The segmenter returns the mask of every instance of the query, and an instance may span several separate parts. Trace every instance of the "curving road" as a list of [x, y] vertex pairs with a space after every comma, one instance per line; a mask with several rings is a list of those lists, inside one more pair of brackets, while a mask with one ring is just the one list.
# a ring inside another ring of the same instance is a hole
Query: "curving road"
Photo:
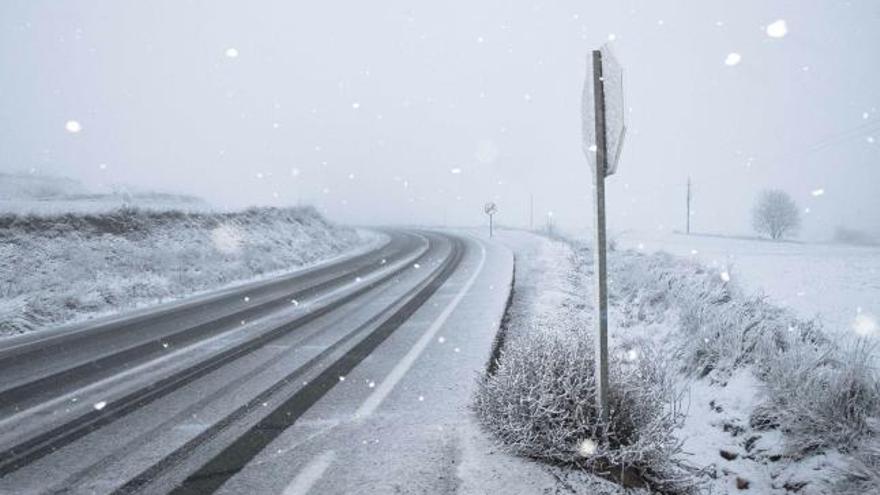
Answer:
[[512, 256], [507, 250], [466, 235], [432, 232], [388, 231], [389, 241], [376, 249], [277, 278], [252, 283], [117, 317], [0, 342], [0, 493], [386, 493], [390, 491], [409, 493], [455, 491], [456, 479], [448, 471], [457, 461], [454, 449], [438, 454], [436, 442], [456, 444], [455, 427], [464, 420], [475, 376], [486, 363], [512, 278]]

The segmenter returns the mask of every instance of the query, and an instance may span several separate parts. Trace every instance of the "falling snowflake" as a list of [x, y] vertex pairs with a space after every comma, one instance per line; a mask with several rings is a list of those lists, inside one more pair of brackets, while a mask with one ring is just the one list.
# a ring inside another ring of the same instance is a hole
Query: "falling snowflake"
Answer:
[[728, 271], [722, 271], [720, 274], [720, 278], [725, 282], [729, 282], [730, 280], [730, 275]]
[[878, 331], [878, 324], [875, 318], [865, 313], [860, 312], [853, 321], [853, 329], [858, 336], [864, 337], [872, 335]]
[[784, 37], [787, 33], [787, 24], [785, 20], [780, 19], [772, 23], [766, 27], [766, 31], [767, 35], [773, 38], [780, 38]]
[[370, 382], [369, 380], [368, 387], [371, 388], [375, 388], [375, 382], [371, 380]]
[[451, 173], [454, 174], [461, 174], [462, 171], [461, 168], [453, 168], [452, 170], [451, 168]]
[[242, 299], [246, 302], [249, 302], [250, 300], [251, 299], [247, 296], [246, 296]]
[[107, 403], [106, 401], [99, 401], [93, 405], [94, 409], [99, 411], [106, 407]]
[[226, 225], [221, 225], [211, 231], [211, 240], [215, 248], [219, 251], [225, 254], [236, 254], [241, 251], [242, 237], [236, 228]]
[[590, 439], [584, 439], [578, 444], [577, 449], [578, 452], [581, 456], [586, 457], [592, 456], [597, 451], [597, 446], [595, 442]]
[[82, 126], [78, 121], [74, 120], [70, 120], [65, 123], [65, 128], [68, 132], [73, 134], [78, 133], [82, 130]]
[[875, 138], [872, 136], [868, 136], [866, 139], [866, 141], [870, 144], [876, 143], [875, 142]]
[[339, 376], [339, 380], [340, 382], [345, 381], [345, 376]]
[[424, 401], [424, 396], [420, 395], [418, 398], [419, 401]]
[[626, 359], [629, 361], [634, 361], [639, 358], [637, 357], [639, 356], [638, 351], [634, 349], [631, 349], [626, 352]]
[[299, 304], [299, 302], [295, 299], [291, 299], [290, 303], [291, 302], [294, 306], [298, 306]]
[[616, 34], [612, 33], [611, 32], [608, 36], [608, 41], [615, 41], [616, 39]]
[[816, 189], [811, 192], [812, 196], [816, 197], [824, 195], [824, 189], [820, 188], [818, 189]]
[[735, 52], [730, 52], [727, 56], [724, 63], [728, 66], [735, 66], [741, 62], [741, 55]]
[[356, 110], [360, 108], [361, 104], [359, 102], [355, 102], [353, 103], [352, 104], [352, 108]]
[[437, 338], [438, 342], [438, 343], [442, 344], [445, 343], [445, 337], [441, 336]]
[[231, 58], [237, 58], [239, 54], [239, 51], [235, 48], [226, 48], [225, 53], [226, 57]]
[[420, 268], [420, 264], [416, 263], [412, 266], [416, 269], [419, 269]]

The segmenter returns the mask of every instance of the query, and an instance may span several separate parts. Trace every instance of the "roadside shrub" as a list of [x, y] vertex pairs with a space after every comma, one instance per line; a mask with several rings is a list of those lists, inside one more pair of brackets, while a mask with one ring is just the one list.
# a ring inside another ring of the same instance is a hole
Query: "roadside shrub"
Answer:
[[880, 438], [875, 438], [861, 446], [854, 455], [849, 458], [841, 479], [837, 484], [835, 492], [844, 495], [859, 495], [880, 492]]
[[665, 370], [656, 366], [661, 360], [646, 358], [630, 362], [616, 360], [611, 363], [610, 418], [603, 423], [596, 402], [597, 387], [594, 372], [594, 348], [588, 336], [573, 329], [535, 329], [505, 346], [495, 373], [480, 379], [475, 400], [475, 409], [482, 423], [510, 452], [555, 464], [571, 465], [614, 478], [629, 486], [648, 486], [656, 490], [682, 489], [684, 478], [675, 461], [680, 446], [673, 435], [679, 419], [677, 398]]
[[761, 362], [757, 370], [764, 382], [767, 400], [758, 410], [766, 422], [778, 426], [784, 432], [793, 454], [801, 455], [829, 448], [837, 448], [845, 452], [852, 451], [864, 439], [880, 434], [876, 424], [880, 419], [880, 381], [873, 366], [873, 352], [876, 348], [861, 340], [850, 347], [841, 349], [825, 345], [813, 345], [792, 332], [784, 347], [765, 344], [761, 351]]

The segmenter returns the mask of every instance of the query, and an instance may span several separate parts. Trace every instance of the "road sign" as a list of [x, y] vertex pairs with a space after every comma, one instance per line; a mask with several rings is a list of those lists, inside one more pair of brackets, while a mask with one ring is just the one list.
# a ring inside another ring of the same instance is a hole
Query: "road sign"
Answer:
[[[600, 77], [602, 98], [600, 111], [604, 114], [603, 120], [606, 150], [605, 177], [615, 173], [619, 161], [626, 132], [625, 119], [625, 108], [623, 86], [623, 70], [608, 44], [604, 44], [600, 49]], [[584, 88], [582, 107], [583, 149], [591, 166], [596, 168], [596, 158], [598, 147], [596, 124], [597, 103], [595, 96], [596, 86], [588, 75]], [[593, 67], [594, 75], [597, 69]]]
[[497, 210], [497, 205], [493, 202], [487, 202], [484, 206], [484, 211], [489, 217], [489, 237], [493, 237], [493, 217]]

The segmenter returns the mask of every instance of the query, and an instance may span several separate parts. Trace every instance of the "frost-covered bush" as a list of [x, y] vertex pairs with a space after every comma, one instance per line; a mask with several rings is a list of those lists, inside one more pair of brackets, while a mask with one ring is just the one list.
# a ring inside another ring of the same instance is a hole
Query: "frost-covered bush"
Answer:
[[505, 346], [495, 373], [480, 380], [475, 401], [475, 409], [483, 425], [496, 436], [505, 447], [514, 453], [549, 462], [573, 465], [620, 479], [626, 484], [637, 485], [644, 484], [660, 489], [682, 484], [675, 461], [679, 446], [672, 434], [679, 418], [676, 396], [664, 370], [656, 365], [662, 361], [647, 357], [633, 362], [613, 361], [611, 365], [610, 416], [607, 422], [602, 421], [596, 402], [596, 383], [594, 373], [594, 349], [590, 338], [573, 328], [535, 329]]
[[312, 208], [283, 209], [261, 208], [229, 213], [190, 213], [179, 211], [152, 211], [124, 208], [99, 214], [67, 214], [51, 216], [0, 214], [0, 335], [20, 333], [126, 307], [152, 303], [307, 264], [349, 249], [362, 241], [354, 230], [330, 224]]
[[843, 477], [837, 484], [836, 493], [843, 495], [860, 495], [880, 492], [880, 438], [875, 437], [858, 448], [855, 454], [849, 458], [849, 462], [844, 469]]
[[832, 447], [851, 452], [864, 439], [880, 434], [877, 427], [880, 420], [880, 381], [873, 365], [873, 347], [862, 341], [848, 348], [840, 348], [827, 345], [816, 345], [804, 341], [793, 332], [782, 345], [763, 345], [758, 371], [764, 383], [767, 400], [758, 410], [753, 422], [777, 426], [786, 434], [794, 454], [803, 454]]

